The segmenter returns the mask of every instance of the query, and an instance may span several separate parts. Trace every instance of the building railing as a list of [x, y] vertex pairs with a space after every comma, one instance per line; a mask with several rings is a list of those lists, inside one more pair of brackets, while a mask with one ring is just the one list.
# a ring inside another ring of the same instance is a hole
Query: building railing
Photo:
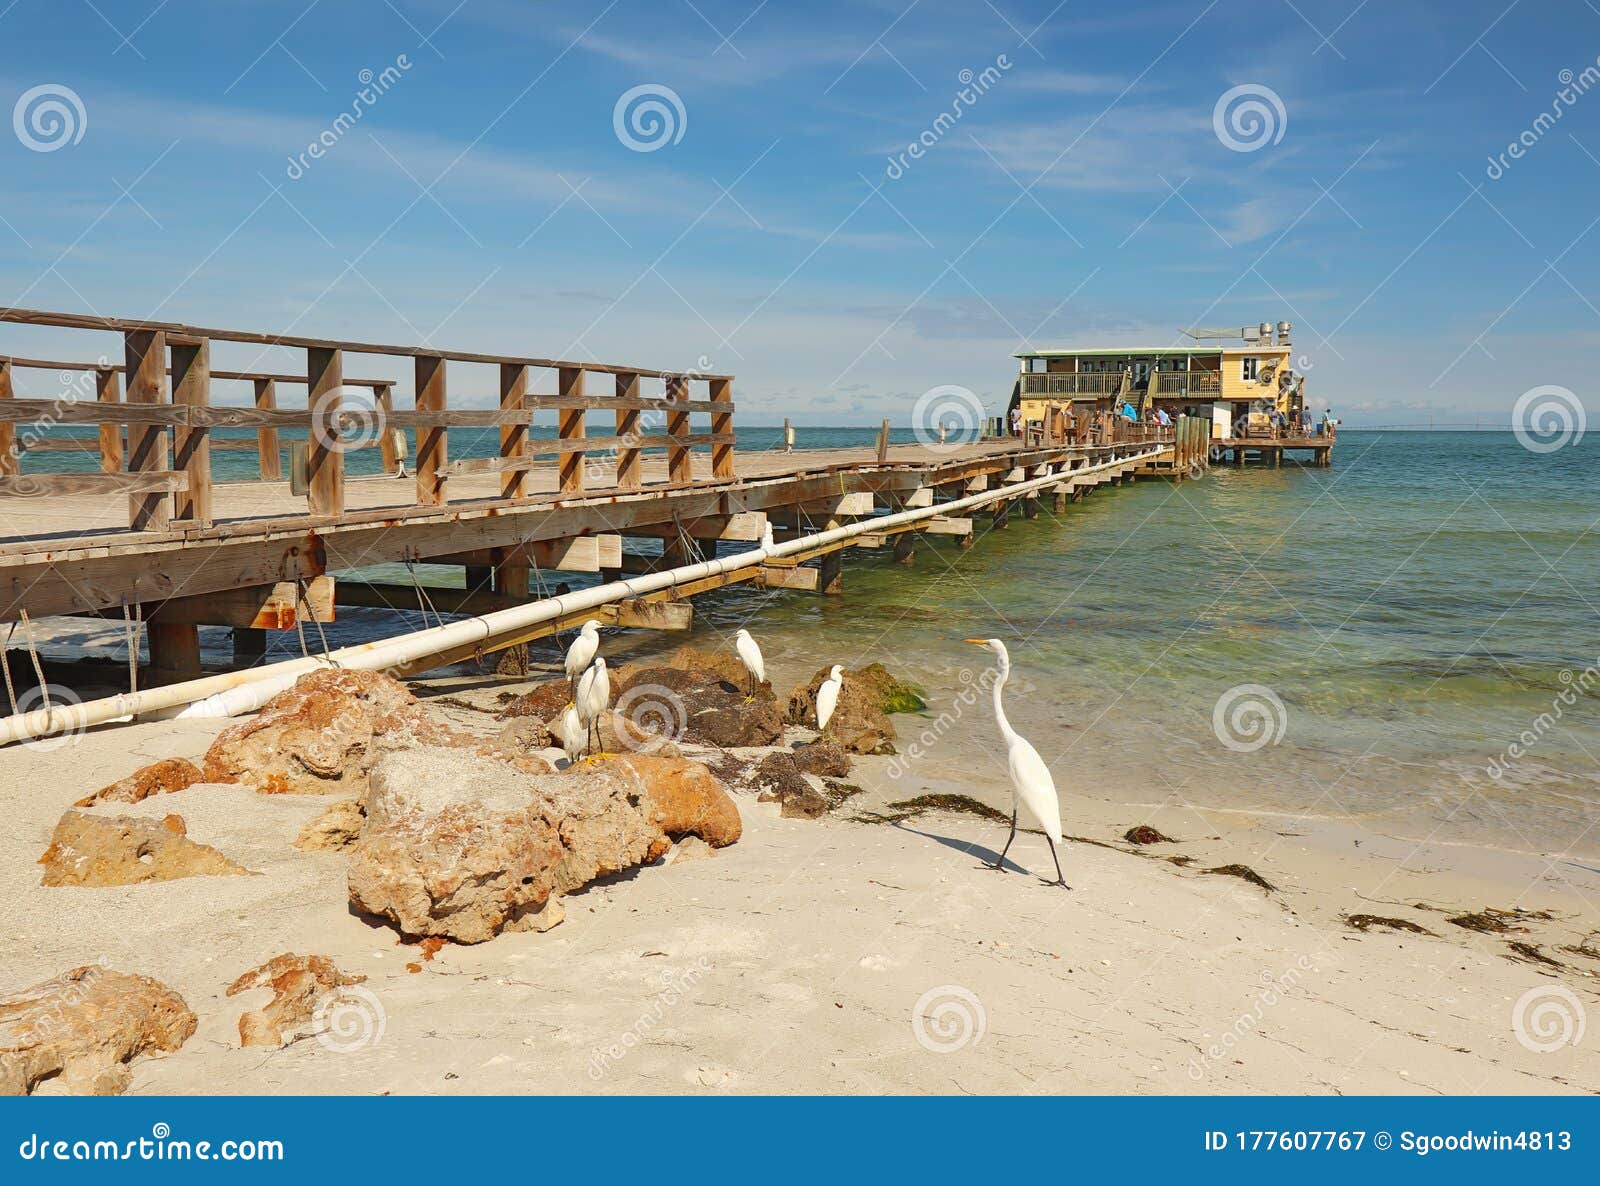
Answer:
[[[1020, 391], [1023, 396], [1061, 396], [1088, 398], [1102, 398], [1117, 395], [1125, 378], [1122, 371], [1067, 373], [1025, 372], [1020, 374]], [[1180, 397], [1189, 396], [1215, 398], [1221, 394], [1220, 373], [1191, 371], [1187, 372], [1159, 372], [1156, 394], [1162, 397]], [[1139, 386], [1148, 381], [1135, 379], [1134, 385]]]
[[[581, 495], [599, 465], [619, 490], [641, 489], [641, 450], [664, 449], [670, 487], [693, 483], [691, 449], [709, 447], [712, 480], [734, 477], [732, 376], [647, 370], [633, 367], [216, 329], [0, 307], [0, 322], [110, 333], [120, 336], [124, 362], [62, 363], [0, 355], [0, 495], [39, 497], [53, 494], [124, 493], [130, 497], [129, 526], [136, 531], [159, 531], [212, 523], [211, 451], [224, 443], [211, 437], [216, 428], [255, 428], [262, 479], [279, 478], [279, 428], [305, 429], [308, 449], [304, 473], [310, 515], [335, 517], [345, 513], [345, 451], [378, 443], [387, 469], [397, 468], [396, 433], [412, 431], [416, 507], [443, 507], [452, 475], [501, 473], [501, 499], [529, 498], [527, 476], [539, 457], [555, 457], [560, 495]], [[97, 425], [101, 473], [19, 475], [18, 426]], [[213, 340], [303, 350], [306, 371], [284, 374], [211, 370]], [[487, 364], [498, 372], [498, 408], [448, 410], [446, 400], [446, 363]], [[393, 380], [345, 379], [345, 354], [410, 359], [415, 365], [415, 410], [394, 409]], [[47, 369], [95, 376], [84, 398], [16, 399], [12, 378], [15, 369]], [[499, 456], [449, 462], [445, 433], [464, 427], [499, 428]], [[216, 406], [211, 399], [213, 380], [252, 381], [255, 398], [252, 407]], [[590, 410], [615, 413], [615, 436], [588, 436], [585, 417]], [[280, 383], [306, 386], [305, 407], [279, 408], [276, 389]], [[555, 439], [530, 435], [535, 416], [549, 410], [558, 417]], [[556, 393], [536, 393], [531, 386], [536, 371], [554, 372]], [[590, 394], [584, 384], [589, 374], [614, 382], [614, 393]], [[709, 431], [691, 432], [691, 415], [709, 415]], [[706, 383], [708, 398], [690, 399], [691, 383]], [[349, 405], [352, 387], [371, 393]], [[645, 382], [659, 384], [661, 395], [644, 393]]]

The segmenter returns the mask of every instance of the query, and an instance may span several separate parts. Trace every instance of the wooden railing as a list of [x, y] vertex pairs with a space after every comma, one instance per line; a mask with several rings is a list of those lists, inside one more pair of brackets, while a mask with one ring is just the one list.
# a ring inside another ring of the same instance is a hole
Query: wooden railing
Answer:
[[[1026, 396], [1057, 395], [1098, 398], [1115, 396], [1121, 391], [1126, 372], [1052, 373], [1024, 372], [1020, 375], [1021, 394]], [[1213, 371], [1159, 371], [1155, 395], [1162, 397], [1194, 396], [1214, 398], [1220, 395], [1220, 373]], [[1147, 380], [1135, 380], [1141, 384]]]
[[[451, 476], [476, 473], [502, 473], [501, 499], [527, 498], [527, 475], [540, 458], [555, 457], [559, 493], [574, 496], [611, 476], [617, 489], [642, 489], [641, 452], [665, 449], [669, 486], [693, 483], [692, 450], [709, 447], [712, 480], [734, 477], [732, 376], [248, 332], [0, 307], [0, 322], [116, 333], [122, 336], [125, 363], [64, 363], [0, 356], [0, 494], [127, 493], [130, 528], [163, 531], [172, 525], [212, 522], [211, 450], [250, 444], [212, 440], [214, 428], [255, 428], [262, 479], [281, 479], [278, 429], [304, 428], [308, 443], [306, 473], [308, 508], [313, 516], [338, 516], [345, 510], [344, 454], [352, 448], [378, 446], [387, 471], [399, 464], [391, 430], [412, 430], [417, 506], [444, 506]], [[19, 474], [18, 425], [97, 424], [101, 474]], [[212, 341], [303, 349], [305, 375], [211, 370], [210, 360]], [[24, 399], [15, 397], [13, 371], [21, 367], [95, 374], [95, 399]], [[450, 362], [498, 367], [498, 409], [450, 410], [447, 405], [447, 367]], [[395, 409], [392, 379], [347, 380], [343, 376], [345, 354], [411, 358], [415, 368], [415, 409]], [[465, 427], [499, 428], [501, 446], [496, 457], [449, 462], [446, 432]], [[254, 407], [212, 405], [212, 381], [245, 380], [254, 384]], [[279, 383], [307, 385], [307, 407], [292, 409], [277, 405]], [[588, 436], [587, 412], [613, 411], [615, 435]], [[548, 409], [558, 416], [554, 439], [529, 434], [535, 415]], [[558, 390], [547, 395], [529, 390], [534, 370], [554, 371]], [[344, 403], [351, 387], [371, 390], [372, 407], [351, 410]], [[589, 375], [610, 377], [613, 394], [588, 394]], [[695, 414], [709, 414], [709, 432], [692, 431]], [[644, 381], [661, 382], [661, 396], [640, 394]], [[708, 399], [691, 399], [693, 383], [706, 383]], [[662, 419], [665, 431], [648, 431], [646, 417]]]

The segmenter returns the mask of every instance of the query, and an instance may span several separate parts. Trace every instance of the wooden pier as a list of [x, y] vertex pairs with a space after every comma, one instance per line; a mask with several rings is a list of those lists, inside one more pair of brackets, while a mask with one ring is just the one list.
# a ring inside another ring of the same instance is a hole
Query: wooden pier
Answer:
[[[890, 446], [886, 424], [875, 448], [735, 453], [733, 376], [453, 351], [0, 308], [0, 322], [77, 331], [95, 363], [0, 355], [0, 623], [60, 614], [124, 618], [147, 629], [156, 681], [199, 673], [198, 625], [233, 626], [238, 663], [249, 664], [264, 651], [264, 630], [290, 630], [332, 620], [339, 605], [417, 607], [417, 588], [340, 577], [379, 564], [439, 562], [465, 568], [465, 591], [427, 590], [441, 612], [477, 613], [525, 601], [547, 571], [616, 574], [679, 566], [713, 553], [720, 541], [758, 541], [769, 526], [778, 541], [875, 515], [995, 490], [982, 510], [995, 526], [1037, 514], [1037, 498], [1008, 499], [1005, 485], [1059, 474], [1047, 495], [1058, 511], [1091, 488], [1145, 474], [1196, 476], [1209, 462], [1208, 428], [1196, 419], [1166, 429], [1062, 416], [1033, 438]], [[744, 568], [613, 612], [622, 624], [681, 629], [689, 621], [688, 597], [735, 581], [832, 593], [842, 587], [838, 548]], [[970, 507], [964, 516], [919, 521], [914, 531], [864, 535], [847, 546], [890, 546], [899, 562], [911, 563], [917, 534], [944, 534], [970, 545], [976, 529]], [[303, 356], [304, 369], [212, 371], [212, 343], [239, 343]], [[29, 399], [16, 394], [16, 375], [32, 368], [86, 377], [83, 398]], [[18, 459], [61, 450], [99, 453], [98, 473], [22, 473]], [[468, 426], [498, 431], [497, 456], [451, 461], [445, 433]], [[402, 358], [415, 369], [411, 407], [397, 407], [395, 378], [344, 379], [346, 364], [355, 357], [374, 372]], [[257, 476], [232, 482], [213, 479], [210, 454], [223, 449], [255, 451]], [[383, 476], [351, 476], [345, 458], [360, 447], [379, 451]], [[249, 407], [212, 402], [226, 383], [248, 384]], [[69, 439], [38, 430], [61, 425], [96, 425], [97, 437]], [[613, 433], [589, 436], [590, 413], [611, 413]], [[629, 537], [659, 540], [660, 555], [623, 549]], [[566, 626], [558, 622], [495, 644], [506, 647]], [[252, 429], [256, 439], [216, 439], [217, 429]], [[279, 433], [298, 428], [306, 440], [294, 448]], [[291, 406], [285, 387], [307, 392]]]

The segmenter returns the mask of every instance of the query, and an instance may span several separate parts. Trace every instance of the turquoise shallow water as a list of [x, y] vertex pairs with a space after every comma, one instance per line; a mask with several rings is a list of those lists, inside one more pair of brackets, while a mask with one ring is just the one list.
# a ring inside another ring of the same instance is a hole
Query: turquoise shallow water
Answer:
[[[963, 705], [958, 694], [984, 670], [986, 654], [958, 641], [971, 634], [1007, 640], [1015, 669], [1006, 701], [1014, 722], [1035, 741], [1062, 780], [1135, 801], [1247, 807], [1295, 815], [1352, 816], [1397, 834], [1489, 842], [1522, 849], [1600, 854], [1600, 683], [1590, 665], [1600, 662], [1600, 551], [1594, 533], [1600, 507], [1591, 482], [1600, 448], [1590, 439], [1545, 455], [1524, 451], [1510, 434], [1345, 432], [1332, 469], [1216, 469], [1198, 482], [1149, 481], [1097, 492], [1062, 515], [1014, 522], [963, 552], [947, 539], [924, 543], [911, 570], [892, 565], [886, 550], [851, 553], [842, 598], [736, 588], [698, 601], [697, 644], [714, 645], [747, 621], [785, 688], [825, 663], [880, 660], [927, 685], [935, 707], [963, 712], [954, 729], [906, 721], [906, 736], [928, 727], [930, 755], [998, 764], [988, 704]], [[422, 619], [346, 610], [329, 634], [336, 644], [420, 626]], [[870, 443], [872, 429], [801, 430], [802, 447]], [[493, 453], [491, 434], [452, 434], [452, 456]], [[740, 449], [772, 448], [777, 430], [743, 429]], [[425, 580], [459, 584], [459, 570], [422, 569]], [[205, 631], [208, 651], [226, 655], [226, 631]], [[652, 645], [638, 635], [614, 637], [608, 650]], [[219, 475], [249, 460], [218, 454]], [[285, 635], [274, 640], [274, 654], [299, 646]], [[403, 570], [377, 570], [384, 579], [407, 579]]]

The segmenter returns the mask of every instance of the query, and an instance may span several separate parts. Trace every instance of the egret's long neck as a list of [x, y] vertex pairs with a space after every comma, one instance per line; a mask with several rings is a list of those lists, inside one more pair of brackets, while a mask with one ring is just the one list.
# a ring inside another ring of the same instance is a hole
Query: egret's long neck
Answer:
[[999, 676], [995, 682], [992, 689], [994, 712], [999, 729], [1008, 742], [1018, 736], [1011, 726], [1003, 710], [1002, 690], [1009, 677], [1009, 663], [1002, 663]]

